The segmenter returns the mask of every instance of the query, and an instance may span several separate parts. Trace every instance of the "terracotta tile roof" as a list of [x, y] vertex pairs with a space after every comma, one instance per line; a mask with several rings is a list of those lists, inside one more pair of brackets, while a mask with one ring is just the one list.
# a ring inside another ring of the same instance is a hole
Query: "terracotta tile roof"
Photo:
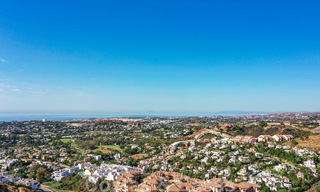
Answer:
[[256, 184], [249, 183], [245, 182], [241, 182], [243, 183], [235, 184], [235, 186], [241, 189], [248, 189], [252, 187], [255, 188], [260, 188], [260, 186]]

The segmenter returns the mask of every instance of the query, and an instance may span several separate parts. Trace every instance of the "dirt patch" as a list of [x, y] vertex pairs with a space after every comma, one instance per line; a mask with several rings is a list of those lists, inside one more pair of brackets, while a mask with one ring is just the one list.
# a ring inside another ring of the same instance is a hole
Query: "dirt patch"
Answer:
[[18, 187], [14, 186], [4, 183], [0, 182], [0, 191], [3, 192], [35, 192], [35, 190], [29, 189], [25, 187]]
[[185, 124], [185, 126], [201, 126], [203, 124], [197, 123], [187, 123], [189, 124]]
[[113, 151], [109, 150], [107, 147], [101, 147], [100, 150], [104, 153], [109, 153]]
[[149, 156], [146, 154], [136, 154], [131, 156], [131, 157], [135, 159], [143, 159]]
[[311, 131], [315, 133], [320, 133], [320, 126], [312, 130]]
[[[312, 135], [307, 139], [301, 140], [300, 138], [296, 138], [296, 139], [298, 143], [297, 147], [306, 148], [308, 149], [320, 151], [320, 135]], [[286, 144], [290, 145], [291, 143], [291, 141], [288, 141]]]

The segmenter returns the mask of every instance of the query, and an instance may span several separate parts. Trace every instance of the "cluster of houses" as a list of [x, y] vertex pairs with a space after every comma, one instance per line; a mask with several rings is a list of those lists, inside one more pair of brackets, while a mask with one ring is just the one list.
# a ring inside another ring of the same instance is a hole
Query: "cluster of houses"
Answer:
[[[213, 166], [207, 171], [204, 166], [193, 167], [192, 165], [183, 166], [181, 169], [180, 162], [170, 163], [170, 159], [174, 157], [178, 157], [181, 159], [187, 158], [187, 151], [191, 151], [191, 158], [197, 160], [202, 163], [208, 163], [210, 159], [214, 159], [217, 162], [226, 162], [226, 154], [230, 157], [227, 162], [230, 164], [235, 164], [239, 162], [243, 163], [244, 167], [237, 172], [236, 182], [240, 182], [247, 181], [245, 182], [256, 184], [261, 181], [265, 181], [272, 190], [278, 187], [274, 183], [279, 183], [281, 187], [292, 188], [291, 182], [288, 178], [277, 175], [272, 175], [269, 177], [267, 173], [259, 169], [258, 165], [251, 161], [243, 145], [235, 144], [234, 138], [224, 137], [215, 137], [211, 139], [184, 140], [176, 142], [164, 148], [164, 153], [145, 160], [141, 160], [138, 166], [143, 169], [150, 167], [155, 170], [168, 171], [173, 172], [175, 169], [191, 171], [194, 175], [205, 170], [205, 179], [211, 179], [214, 175], [219, 176], [225, 181], [231, 173], [231, 167], [223, 168]], [[271, 142], [267, 144], [269, 148], [277, 148], [282, 149], [288, 152], [293, 150], [298, 155], [309, 158], [316, 153], [309, 150], [293, 148]], [[261, 153], [257, 153], [254, 148], [247, 149], [247, 150], [254, 153], [255, 157], [261, 159], [268, 164], [272, 164], [272, 158]], [[281, 163], [273, 167], [275, 171], [279, 171], [283, 169], [296, 169], [289, 163], [285, 164]], [[311, 168], [311, 174], [313, 169], [316, 175], [316, 164], [311, 160], [309, 160], [304, 162], [302, 166]], [[293, 137], [289, 135], [276, 135], [272, 137], [270, 135], [270, 141], [278, 140], [276, 138], [283, 138], [290, 141]], [[304, 177], [301, 172], [297, 171], [297, 175], [302, 178]], [[223, 149], [229, 148], [232, 150], [226, 153]], [[201, 146], [196, 143], [201, 143], [205, 144], [203, 148]]]
[[88, 180], [93, 183], [96, 183], [99, 179], [104, 177], [106, 179], [104, 180], [113, 181], [115, 180], [122, 175], [122, 173], [130, 171], [136, 171], [143, 172], [143, 170], [137, 167], [133, 167], [129, 166], [112, 164], [105, 164], [103, 163], [99, 166], [97, 166], [93, 164], [89, 164], [91, 165], [85, 167], [85, 171], [82, 174], [83, 177], [88, 177]]
[[278, 142], [279, 141], [288, 141], [293, 139], [293, 136], [291, 135], [272, 135], [274, 136], [266, 135], [261, 135], [257, 138], [258, 140], [258, 142], [264, 142], [271, 141], [273, 140]]
[[56, 181], [60, 181], [63, 177], [67, 177], [71, 175], [74, 172], [78, 171], [78, 170], [86, 168], [86, 167], [91, 165], [90, 163], [86, 163], [82, 164], [80, 162], [80, 164], [62, 169], [57, 170], [52, 173], [52, 179]]
[[200, 130], [199, 131], [199, 132], [193, 135], [190, 137], [194, 136], [195, 139], [199, 139], [205, 135], [206, 134], [211, 134], [225, 138], [229, 138], [233, 137], [227, 134], [212, 130], [208, 129], [202, 129]]
[[31, 162], [31, 164], [27, 166], [30, 167], [37, 165], [37, 164], [46, 166], [53, 169], [54, 170], [60, 169], [59, 168], [59, 164], [57, 162], [53, 162], [43, 161], [32, 159], [26, 159], [23, 161], [27, 162]]
[[0, 175], [0, 181], [4, 183], [8, 183], [10, 182], [18, 184], [18, 185], [22, 185], [29, 186], [36, 190], [41, 189], [41, 185], [38, 181], [31, 179], [21, 178], [14, 175]]
[[16, 163], [20, 160], [16, 159], [1, 159], [0, 162], [1, 166], [2, 165], [0, 173], [0, 181], [4, 183], [8, 183], [10, 182], [22, 185], [29, 186], [36, 190], [41, 188], [40, 184], [38, 181], [31, 179], [22, 178], [11, 174], [10, 175], [6, 174], [6, 171]]
[[316, 165], [314, 161], [310, 159], [306, 161], [304, 161], [303, 165], [306, 167], [310, 168], [312, 174], [315, 175], [317, 174]]
[[131, 192], [137, 191], [138, 186], [140, 181], [139, 181], [142, 176], [144, 177], [145, 175], [143, 172], [135, 170], [133, 170], [131, 171], [122, 173], [122, 176], [119, 177], [114, 181], [113, 186], [115, 191], [133, 191]]
[[260, 135], [260, 136], [256, 138], [252, 136], [237, 136], [231, 139], [234, 143], [248, 143], [255, 144], [259, 142], [263, 142], [274, 141], [278, 142], [279, 141], [288, 141], [293, 139], [293, 136], [291, 135], [272, 135], [274, 136], [266, 135]]
[[58, 154], [59, 154], [60, 157], [64, 157], [68, 155], [66, 152], [67, 151], [58, 151], [53, 149], [53, 147], [46, 146], [42, 145], [37, 148], [35, 147], [30, 147], [26, 146], [14, 149], [14, 154], [16, 158], [30, 158], [30, 159], [34, 158], [38, 159], [45, 160], [48, 158], [51, 158]]
[[260, 186], [256, 184], [245, 182], [239, 183], [237, 184], [223, 180], [219, 178], [214, 178], [206, 180], [202, 180], [183, 175], [177, 172], [173, 172], [157, 171], [148, 176], [149, 177], [144, 178], [142, 183], [138, 184], [136, 179], [144, 173], [134, 172], [128, 172], [123, 174], [123, 176], [115, 180], [114, 185], [116, 191], [127, 191], [146, 192], [150, 192], [157, 191], [161, 189], [166, 192], [198, 192], [203, 191], [214, 192], [223, 191], [246, 192], [259, 192]]
[[1, 172], [7, 171], [6, 170], [12, 166], [17, 162], [18, 162], [18, 159], [1, 159], [0, 162], [1, 165], [2, 163]]
[[6, 152], [6, 150], [4, 150], [0, 149], [0, 158], [5, 156]]
[[272, 135], [274, 136], [266, 135], [261, 135], [258, 137], [257, 138], [252, 136], [241, 136], [239, 135], [235, 137], [233, 137], [227, 134], [212, 130], [208, 129], [201, 129], [199, 132], [191, 136], [195, 138], [195, 139], [199, 139], [202, 137], [206, 134], [212, 134], [218, 136], [235, 143], [248, 143], [255, 144], [259, 142], [276, 141], [276, 142], [281, 141], [285, 141], [292, 140], [294, 136], [290, 135]]
[[[45, 154], [39, 154], [42, 160], [46, 160], [51, 155], [60, 154], [60, 159], [55, 162], [37, 161], [33, 160], [30, 166], [40, 163], [51, 167], [55, 170], [52, 174], [52, 179], [59, 182], [63, 177], [67, 177], [80, 170], [85, 170], [80, 174], [84, 177], [87, 177], [90, 182], [97, 183], [100, 178], [104, 178], [110, 181], [114, 181], [114, 185], [117, 191], [138, 191], [152, 191], [157, 188], [161, 188], [165, 191], [200, 191], [204, 189], [208, 189], [208, 191], [218, 191], [224, 189], [228, 189], [241, 192], [252, 192], [260, 190], [257, 184], [263, 180], [271, 190], [277, 190], [277, 184], [288, 189], [292, 188], [292, 184], [288, 178], [265, 171], [259, 170], [258, 165], [249, 158], [248, 151], [253, 152], [256, 157], [264, 160], [267, 164], [271, 162], [271, 158], [261, 153], [257, 153], [254, 149], [246, 149], [247, 146], [241, 144], [262, 142], [291, 140], [294, 138], [290, 135], [261, 135], [257, 138], [250, 136], [242, 136], [232, 137], [226, 134], [211, 130], [204, 130], [194, 136], [196, 140], [185, 140], [176, 142], [168, 146], [162, 146], [163, 151], [149, 159], [141, 160], [137, 168], [122, 165], [104, 164], [97, 166], [90, 163], [86, 163], [86, 159], [91, 160], [91, 159], [100, 160], [101, 156], [98, 155], [88, 154], [84, 163], [62, 169], [58, 168], [59, 161], [65, 161], [64, 154], [68, 154], [65, 148], [61, 148], [60, 152], [49, 147], [41, 146], [39, 151], [45, 152]], [[301, 166], [308, 167], [314, 175], [317, 173], [316, 169], [317, 165], [310, 157], [316, 152], [300, 149], [295, 149], [270, 142], [267, 147], [278, 148], [286, 150], [295, 150], [296, 154], [310, 159], [302, 163]], [[207, 163], [213, 159], [217, 162], [225, 162], [228, 154], [228, 167], [224, 167], [212, 166], [209, 170], [201, 165], [197, 167], [190, 165], [184, 166], [178, 161], [173, 162], [169, 159], [176, 157], [183, 159], [188, 157], [203, 163]], [[19, 178], [11, 175], [5, 177], [0, 175], [0, 181], [9, 182], [20, 182], [19, 184], [30, 186], [36, 189], [40, 189], [40, 185], [37, 181]], [[227, 177], [231, 174], [230, 164], [235, 164], [242, 161], [241, 169], [237, 172], [237, 176], [235, 180], [238, 184], [226, 181]], [[194, 179], [176, 172], [176, 169], [190, 171], [196, 174], [201, 172], [205, 173], [205, 180]], [[150, 166], [154, 169], [161, 170], [154, 173], [144, 179], [142, 183], [138, 185], [138, 180], [142, 178], [145, 169]], [[16, 159], [0, 160], [3, 172], [11, 166], [19, 160]], [[287, 170], [292, 166], [289, 164], [280, 163], [272, 168], [277, 171]], [[201, 139], [204, 135], [209, 133], [218, 136], [211, 139]], [[302, 178], [304, 177], [301, 172], [297, 172], [297, 176]], [[114, 158], [118, 160], [122, 157], [118, 153]], [[131, 148], [140, 147], [132, 144]], [[213, 178], [218, 175], [222, 179]], [[23, 152], [18, 149], [15, 153]]]
[[269, 187], [270, 190], [274, 190], [277, 191], [277, 184], [281, 186], [279, 187], [284, 187], [290, 189], [292, 188], [292, 185], [289, 178], [280, 175], [274, 174], [272, 174], [271, 171], [267, 170], [266, 171], [262, 171], [255, 176], [250, 178], [251, 179], [247, 182], [256, 183], [258, 183], [263, 181], [267, 187]]

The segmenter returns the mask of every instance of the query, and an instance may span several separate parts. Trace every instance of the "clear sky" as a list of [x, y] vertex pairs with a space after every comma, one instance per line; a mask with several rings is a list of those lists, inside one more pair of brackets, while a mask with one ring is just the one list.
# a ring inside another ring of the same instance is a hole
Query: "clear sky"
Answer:
[[150, 0], [143, 1], [121, 0], [86, 1], [0, 0], [0, 112], [49, 112], [76, 111], [95, 112], [99, 111], [110, 112], [211, 112], [234, 110], [275, 112], [282, 111], [320, 111], [320, 1], [298, 0], [228, 1]]

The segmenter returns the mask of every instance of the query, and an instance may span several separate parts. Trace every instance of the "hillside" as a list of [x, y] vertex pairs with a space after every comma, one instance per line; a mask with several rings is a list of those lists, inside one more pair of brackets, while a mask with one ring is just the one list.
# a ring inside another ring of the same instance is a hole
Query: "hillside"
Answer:
[[293, 135], [294, 137], [295, 138], [303, 136], [308, 136], [313, 133], [310, 130], [304, 129], [288, 126], [271, 126], [263, 127], [255, 125], [253, 125], [244, 127], [237, 126], [227, 129], [227, 133], [235, 136], [238, 135], [248, 135], [256, 137], [263, 134], [268, 135], [279, 135], [277, 134]]
[[0, 192], [35, 192], [37, 191], [24, 187], [18, 187], [14, 186], [4, 183], [0, 182]]
[[[312, 150], [320, 151], [320, 135], [311, 135], [307, 138], [303, 138], [303, 140], [300, 138], [296, 138], [296, 140], [298, 143], [297, 147], [304, 148]], [[286, 143], [289, 145], [292, 143], [290, 141]]]
[[319, 192], [320, 190], [320, 182], [315, 183], [308, 191], [305, 192]]

